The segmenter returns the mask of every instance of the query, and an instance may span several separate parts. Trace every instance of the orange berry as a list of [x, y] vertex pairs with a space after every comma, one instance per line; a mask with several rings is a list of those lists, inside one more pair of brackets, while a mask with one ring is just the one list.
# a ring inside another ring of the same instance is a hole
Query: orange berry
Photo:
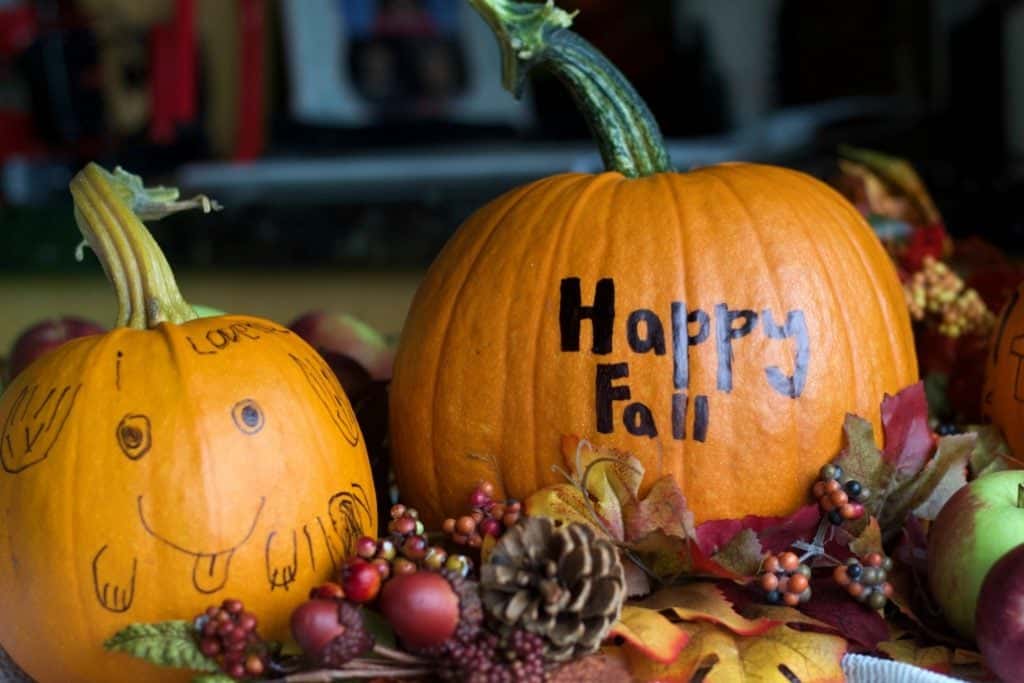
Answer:
[[881, 567], [884, 559], [881, 554], [875, 552], [873, 553], [869, 553], [864, 559], [864, 564], [868, 566], [877, 567]]
[[833, 479], [826, 482], [824, 487], [826, 493], [830, 494], [835, 491], [840, 490], [842, 486], [838, 480]]
[[859, 517], [858, 512], [854, 504], [847, 503], [839, 506], [839, 512], [841, 517], [846, 520], [851, 520]]
[[858, 582], [852, 582], [846, 586], [848, 592], [851, 596], [855, 598], [860, 596], [865, 590], [865, 586]]
[[886, 598], [891, 598], [894, 593], [894, 588], [892, 584], [888, 582], [885, 582], [882, 587], [882, 591]]
[[826, 512], [831, 512], [836, 507], [829, 497], [823, 497], [819, 502], [821, 509]]
[[448, 518], [444, 520], [442, 527], [442, 531], [447, 535], [452, 535], [455, 531], [456, 524], [456, 520], [452, 518]]
[[773, 572], [778, 571], [779, 567], [779, 562], [778, 558], [773, 555], [769, 555], [765, 557], [762, 565], [765, 572]]
[[825, 486], [826, 482], [820, 480], [815, 483], [812, 491], [815, 498], [821, 498], [825, 493]]
[[789, 577], [784, 575], [779, 578], [778, 582], [777, 589], [780, 593], [788, 592]]
[[831, 502], [837, 507], [839, 507], [849, 502], [849, 499], [847, 493], [841, 489], [831, 492], [830, 497]]
[[760, 582], [761, 588], [767, 592], [776, 590], [779, 584], [778, 577], [773, 573], [766, 573], [761, 576]]
[[469, 536], [475, 531], [476, 526], [476, 522], [471, 516], [462, 516], [457, 520], [455, 528], [459, 534]]
[[791, 606], [797, 606], [800, 602], [800, 594], [796, 593], [788, 592], [783, 595], [783, 600], [786, 605]]
[[844, 587], [848, 586], [852, 582], [847, 572], [846, 566], [840, 565], [835, 568], [833, 575], [833, 577], [837, 584]]
[[798, 573], [793, 575], [789, 578], [788, 585], [788, 590], [799, 595], [808, 587], [809, 583], [808, 578], [802, 574]]
[[794, 553], [786, 551], [779, 556], [779, 562], [783, 570], [787, 572], [792, 572], [796, 570], [800, 563], [799, 557]]

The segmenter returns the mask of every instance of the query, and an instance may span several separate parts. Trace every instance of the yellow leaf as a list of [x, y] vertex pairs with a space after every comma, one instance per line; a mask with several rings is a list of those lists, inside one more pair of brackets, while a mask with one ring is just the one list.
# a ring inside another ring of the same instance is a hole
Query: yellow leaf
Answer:
[[530, 496], [523, 502], [523, 508], [526, 515], [547, 517], [555, 521], [567, 524], [575, 522], [585, 524], [598, 530], [601, 535], [605, 535], [605, 531], [593, 517], [583, 493], [573, 485], [568, 484], [558, 484], [541, 489]]
[[631, 648], [642, 652], [644, 657], [660, 662], [667, 663], [674, 661], [688, 641], [688, 635], [656, 611], [629, 605], [624, 605], [619, 620], [612, 629], [611, 634], [622, 637]]
[[878, 644], [878, 649], [888, 655], [894, 660], [939, 673], [950, 673], [953, 655], [952, 649], [940, 645], [921, 647], [911, 637], [897, 640], [885, 641]]
[[703, 621], [719, 624], [739, 635], [755, 635], [767, 632], [781, 623], [777, 620], [764, 617], [749, 619], [739, 614], [721, 591], [711, 582], [702, 581], [663, 588], [637, 605], [658, 612], [670, 611], [683, 621]]

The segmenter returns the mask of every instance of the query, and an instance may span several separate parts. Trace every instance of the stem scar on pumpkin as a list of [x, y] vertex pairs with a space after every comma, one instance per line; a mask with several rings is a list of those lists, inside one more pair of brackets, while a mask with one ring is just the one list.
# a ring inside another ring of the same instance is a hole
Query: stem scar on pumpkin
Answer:
[[38, 383], [22, 388], [11, 407], [0, 436], [0, 464], [8, 474], [17, 474], [45, 460], [62, 432], [82, 387], [81, 383], [73, 388], [69, 384], [59, 389], [49, 388], [38, 405], [33, 405], [39, 389]]
[[92, 559], [92, 575], [95, 595], [100, 605], [109, 612], [122, 613], [130, 609], [134, 601], [137, 570], [137, 558], [133, 557], [132, 562], [131, 576], [127, 587], [123, 587], [117, 584], [102, 580], [101, 576], [104, 572], [100, 567], [101, 558], [108, 549], [108, 545], [103, 545]]

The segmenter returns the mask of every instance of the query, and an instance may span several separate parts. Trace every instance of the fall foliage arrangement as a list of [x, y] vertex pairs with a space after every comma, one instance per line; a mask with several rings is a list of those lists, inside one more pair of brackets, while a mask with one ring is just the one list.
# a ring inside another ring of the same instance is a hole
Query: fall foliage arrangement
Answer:
[[[108, 333], [76, 321], [67, 328], [85, 335], [18, 367], [0, 399], [0, 600], [0, 645], [28, 675], [41, 681], [88, 680], [441, 680], [485, 682], [565, 680], [840, 681], [845, 655], [863, 654], [977, 679], [1014, 672], [1013, 619], [996, 609], [1024, 578], [1024, 535], [1005, 523], [1007, 510], [1024, 508], [1024, 370], [1023, 275], [996, 251], [976, 243], [953, 246], [934, 204], [910, 164], [875, 152], [844, 147], [834, 187], [791, 170], [744, 163], [675, 173], [651, 113], [615, 67], [569, 29], [572, 17], [552, 4], [470, 0], [499, 37], [506, 87], [518, 93], [532, 68], [547, 68], [565, 82], [592, 127], [607, 171], [548, 177], [499, 197], [468, 219], [433, 264], [416, 296], [387, 381], [391, 358], [373, 333], [346, 320], [347, 356], [324, 349], [320, 317], [304, 317], [290, 327], [244, 315], [201, 316], [181, 295], [164, 256], [141, 221], [215, 204], [90, 164], [72, 183], [77, 223], [117, 292], [117, 327]], [[871, 227], [881, 221], [903, 227], [882, 242]], [[391, 498], [388, 469], [393, 467], [399, 497]]]

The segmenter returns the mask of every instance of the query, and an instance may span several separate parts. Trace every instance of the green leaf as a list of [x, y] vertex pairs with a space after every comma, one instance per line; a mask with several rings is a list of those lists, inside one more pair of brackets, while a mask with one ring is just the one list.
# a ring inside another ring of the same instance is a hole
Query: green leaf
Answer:
[[236, 683], [235, 679], [222, 672], [218, 672], [218, 673], [204, 674], [192, 678], [192, 683]]
[[365, 627], [372, 637], [375, 643], [393, 649], [397, 647], [394, 631], [383, 615], [375, 611], [368, 609], [362, 609], [362, 616]]
[[167, 621], [153, 624], [131, 624], [118, 632], [104, 643], [104, 648], [109, 651], [122, 652], [161, 666], [188, 669], [207, 672], [217, 672], [219, 668], [216, 662], [203, 654], [199, 649], [193, 624], [186, 621]]

